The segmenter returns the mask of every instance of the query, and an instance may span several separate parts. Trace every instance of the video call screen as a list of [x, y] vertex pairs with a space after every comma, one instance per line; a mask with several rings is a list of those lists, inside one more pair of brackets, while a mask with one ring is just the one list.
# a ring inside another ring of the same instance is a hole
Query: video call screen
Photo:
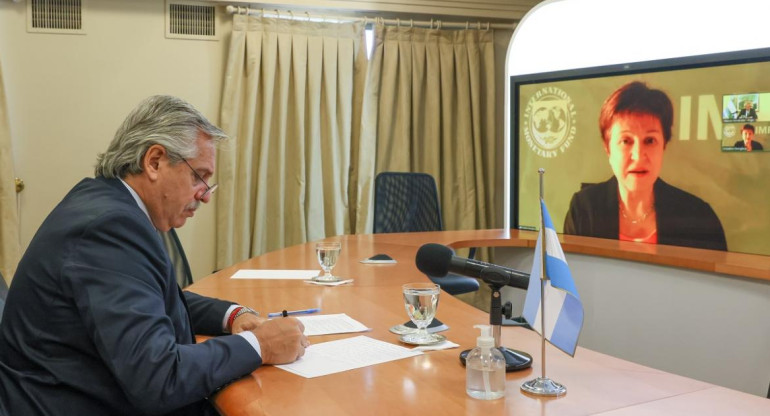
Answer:
[[[728, 251], [770, 255], [770, 48], [731, 53], [699, 56], [511, 77], [511, 223], [514, 228], [529, 230], [539, 229], [539, 169], [544, 168], [544, 198], [557, 231], [562, 234], [573, 195], [589, 186], [609, 182], [615, 175], [599, 129], [600, 109], [607, 98], [620, 87], [632, 81], [641, 81], [649, 88], [663, 91], [673, 104], [673, 121], [671, 138], [664, 148], [658, 177], [667, 184], [701, 200], [710, 206], [722, 227]], [[700, 238], [693, 227], [707, 226], [714, 222], [703, 218], [688, 204], [665, 207], [665, 211], [658, 204], [681, 200], [657, 197], [658, 244], [665, 244], [667, 230], [662, 229], [661, 221], [675, 216], [674, 225], [686, 224], [687, 230], [693, 240]], [[609, 216], [590, 218], [601, 227], [611, 229], [612, 222], [619, 222], [616, 205], [614, 218]]]

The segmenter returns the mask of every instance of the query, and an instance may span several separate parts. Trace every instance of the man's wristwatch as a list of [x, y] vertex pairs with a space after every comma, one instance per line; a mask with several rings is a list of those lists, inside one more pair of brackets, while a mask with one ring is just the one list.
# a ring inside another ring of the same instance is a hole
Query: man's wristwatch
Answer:
[[233, 320], [244, 314], [248, 313], [252, 314], [256, 316], [260, 316], [259, 312], [256, 311], [248, 307], [244, 306], [242, 306], [235, 314]]
[[258, 312], [248, 307], [244, 306], [239, 306], [232, 310], [227, 322], [227, 327], [228, 331], [232, 333], [232, 326], [235, 320], [240, 316], [247, 313], [252, 314], [256, 316], [260, 316]]

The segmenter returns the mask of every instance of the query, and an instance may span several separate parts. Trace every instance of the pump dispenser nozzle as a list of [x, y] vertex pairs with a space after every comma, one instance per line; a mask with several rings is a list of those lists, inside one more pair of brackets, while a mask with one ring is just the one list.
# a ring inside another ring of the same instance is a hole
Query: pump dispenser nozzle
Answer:
[[494, 338], [492, 334], [492, 325], [474, 325], [474, 328], [480, 329], [481, 335], [477, 339], [477, 346], [484, 348], [491, 348], [495, 346]]

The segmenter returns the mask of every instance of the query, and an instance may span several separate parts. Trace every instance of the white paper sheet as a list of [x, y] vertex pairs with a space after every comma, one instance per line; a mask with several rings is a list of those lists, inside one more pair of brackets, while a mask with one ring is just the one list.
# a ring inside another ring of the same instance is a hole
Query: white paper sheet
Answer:
[[279, 270], [257, 269], [241, 269], [231, 276], [231, 279], [281, 279], [306, 280], [319, 275], [321, 271], [317, 270]]
[[306, 349], [305, 355], [293, 363], [282, 365], [276, 365], [276, 367], [307, 378], [311, 378], [355, 369], [423, 354], [419, 351], [415, 351], [393, 344], [377, 340], [362, 335], [354, 337], [312, 345]]
[[310, 316], [297, 317], [305, 327], [304, 335], [308, 336], [347, 333], [362, 332], [371, 330], [366, 326], [343, 313], [344, 314], [334, 314]]

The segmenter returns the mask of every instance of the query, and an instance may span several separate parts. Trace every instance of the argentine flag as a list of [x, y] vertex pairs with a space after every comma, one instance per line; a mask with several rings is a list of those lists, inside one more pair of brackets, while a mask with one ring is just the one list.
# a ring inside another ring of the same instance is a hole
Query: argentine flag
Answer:
[[[536, 246], [534, 260], [524, 306], [523, 315], [531, 327], [544, 336], [552, 344], [573, 357], [582, 326], [584, 313], [582, 305], [552, 222], [544, 202], [541, 198], [541, 212], [545, 229], [540, 231]], [[541, 297], [541, 247], [545, 240], [545, 272], [547, 279], [545, 283], [545, 297]], [[541, 316], [541, 298], [545, 301], [545, 331], [543, 332]]]

